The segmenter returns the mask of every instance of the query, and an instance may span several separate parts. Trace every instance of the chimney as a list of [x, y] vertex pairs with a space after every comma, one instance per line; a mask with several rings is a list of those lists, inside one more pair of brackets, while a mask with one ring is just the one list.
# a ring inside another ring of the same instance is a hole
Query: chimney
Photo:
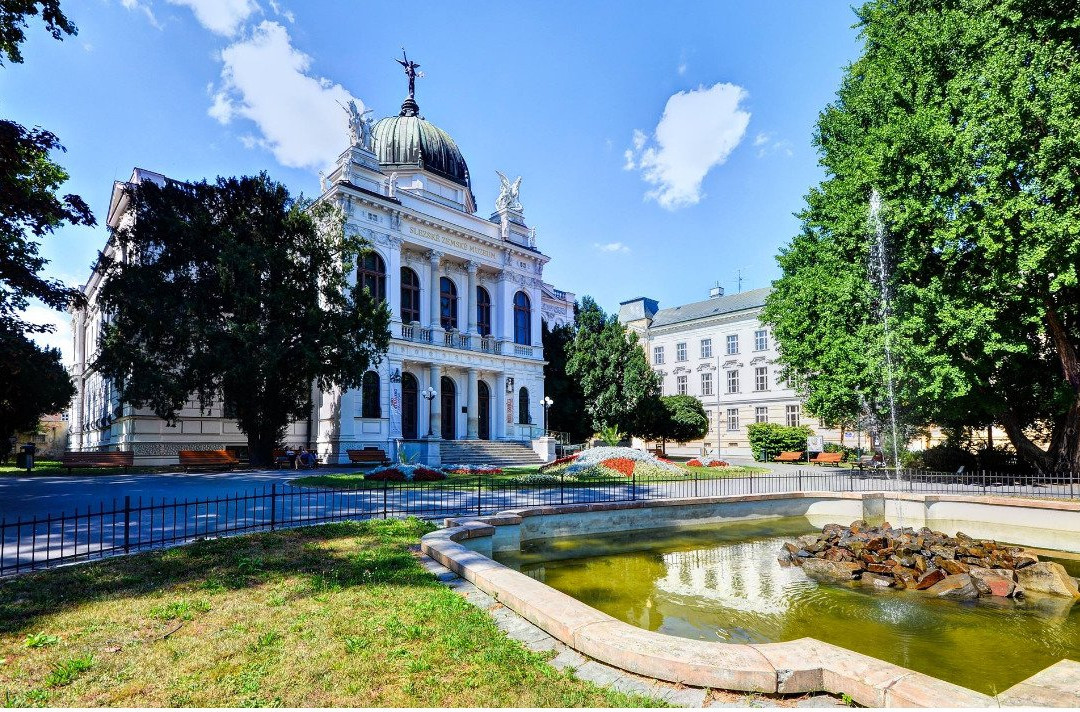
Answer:
[[720, 297], [724, 296], [724, 288], [717, 282], [714, 287], [710, 288], [709, 293], [709, 298], [711, 299]]

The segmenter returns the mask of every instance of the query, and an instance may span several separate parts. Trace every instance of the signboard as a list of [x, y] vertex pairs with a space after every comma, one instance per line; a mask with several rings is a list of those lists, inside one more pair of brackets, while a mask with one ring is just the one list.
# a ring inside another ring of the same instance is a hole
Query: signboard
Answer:
[[807, 452], [819, 453], [824, 451], [824, 440], [823, 436], [807, 436]]

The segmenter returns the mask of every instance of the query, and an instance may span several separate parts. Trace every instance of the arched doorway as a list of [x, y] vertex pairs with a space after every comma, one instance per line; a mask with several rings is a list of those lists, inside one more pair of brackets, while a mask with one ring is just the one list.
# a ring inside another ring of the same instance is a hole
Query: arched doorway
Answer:
[[418, 435], [418, 382], [415, 376], [407, 372], [402, 375], [402, 437], [406, 439], [416, 439]]
[[486, 382], [482, 380], [478, 380], [478, 435], [479, 439], [490, 440], [490, 391]]
[[456, 386], [454, 380], [444, 375], [441, 379], [441, 437], [445, 440], [456, 440]]

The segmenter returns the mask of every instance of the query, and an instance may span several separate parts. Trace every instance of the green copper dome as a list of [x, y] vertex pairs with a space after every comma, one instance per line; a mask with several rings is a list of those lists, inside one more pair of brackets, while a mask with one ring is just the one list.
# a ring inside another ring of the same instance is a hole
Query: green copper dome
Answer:
[[411, 97], [403, 103], [401, 115], [381, 119], [374, 125], [372, 133], [374, 151], [381, 166], [388, 171], [419, 168], [433, 173], [471, 190], [471, 184], [467, 164], [453, 139], [444, 131], [418, 115], [418, 107]]

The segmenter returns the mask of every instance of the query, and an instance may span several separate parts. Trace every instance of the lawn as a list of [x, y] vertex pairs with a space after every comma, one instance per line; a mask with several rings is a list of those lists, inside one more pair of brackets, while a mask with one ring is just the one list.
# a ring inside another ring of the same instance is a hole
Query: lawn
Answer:
[[[23, 477], [68, 475], [67, 468], [61, 466], [59, 461], [44, 459], [36, 460], [34, 467], [28, 474], [24, 468], [16, 467], [13, 456], [7, 463], [0, 463], [0, 477], [9, 476]], [[106, 474], [113, 475], [124, 472], [123, 468], [74, 468], [72, 475], [99, 475]], [[143, 474], [178, 471], [178, 466], [141, 466], [128, 468], [128, 472]]]
[[[363, 471], [332, 473], [299, 477], [292, 480], [291, 484], [300, 486], [351, 489], [376, 488], [384, 486], [382, 482], [365, 480]], [[680, 463], [676, 463], [679, 467], [701, 479], [735, 477], [769, 472], [768, 468], [741, 466], [732, 466], [724, 468], [690, 467]], [[492, 484], [511, 484], [524, 475], [533, 474], [539, 472], [539, 466], [506, 467], [501, 474], [479, 476], [480, 485], [486, 487]], [[464, 475], [450, 474], [445, 482], [460, 484], [477, 485], [478, 475]], [[564, 485], [577, 487], [590, 486], [588, 481], [568, 481]], [[638, 482], [648, 482], [651, 478], [639, 477]], [[439, 483], [424, 483], [424, 486], [437, 486]], [[678, 475], [670, 475], [663, 479], [678, 478]], [[613, 475], [613, 479], [618, 480], [619, 475]], [[555, 484], [546, 486], [559, 486]]]
[[0, 582], [0, 697], [9, 706], [202, 706], [377, 707], [420, 706], [512, 707], [633, 706], [657, 704], [652, 700], [603, 689], [546, 665], [547, 654], [533, 653], [503, 635], [485, 612], [472, 606], [421, 569], [411, 550], [432, 525], [413, 519], [345, 523], [196, 543], [189, 546], [29, 575]]

